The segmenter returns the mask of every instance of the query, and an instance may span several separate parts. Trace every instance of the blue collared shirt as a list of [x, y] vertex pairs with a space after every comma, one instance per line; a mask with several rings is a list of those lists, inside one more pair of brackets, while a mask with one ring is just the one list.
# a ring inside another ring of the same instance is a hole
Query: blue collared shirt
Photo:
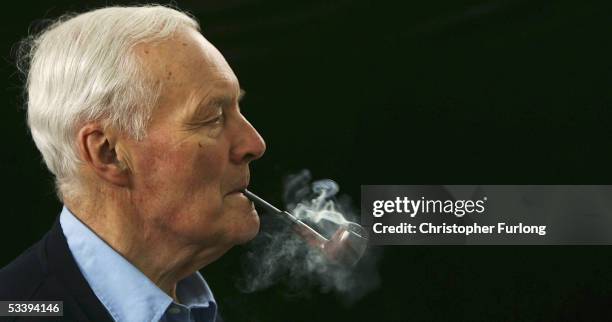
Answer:
[[60, 215], [60, 223], [70, 249], [80, 270], [95, 294], [116, 321], [121, 322], [148, 322], [155, 321], [172, 322], [176, 321], [203, 322], [214, 321], [216, 317], [216, 302], [206, 282], [198, 271], [177, 283], [176, 294], [181, 303], [177, 303], [149, 279], [138, 269], [93, 232], [68, 210], [65, 206]]

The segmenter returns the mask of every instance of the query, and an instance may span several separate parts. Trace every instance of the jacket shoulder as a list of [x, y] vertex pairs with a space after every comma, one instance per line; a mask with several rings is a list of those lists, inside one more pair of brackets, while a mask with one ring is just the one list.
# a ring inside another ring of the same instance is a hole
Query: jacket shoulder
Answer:
[[6, 266], [0, 269], [0, 300], [27, 300], [31, 298], [45, 281], [48, 277], [40, 260], [38, 255], [44, 245], [43, 241], [41, 240], [26, 250], [10, 263]]
[[[0, 300], [25, 301], [62, 301], [64, 310], [62, 321], [91, 321], [100, 322], [104, 321], [113, 322], [112, 317], [93, 292], [80, 272], [78, 267], [72, 256], [68, 245], [61, 228], [58, 217], [54, 224], [41, 240], [25, 251], [9, 264], [0, 270]], [[26, 321], [38, 321], [40, 320], [29, 317]], [[47, 318], [41, 318], [40, 321], [48, 321]], [[14, 321], [23, 321], [18, 319]]]

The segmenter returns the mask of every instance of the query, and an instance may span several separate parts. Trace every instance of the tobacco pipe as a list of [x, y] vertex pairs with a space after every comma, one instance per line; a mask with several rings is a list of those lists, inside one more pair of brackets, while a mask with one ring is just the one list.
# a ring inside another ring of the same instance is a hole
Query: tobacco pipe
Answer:
[[293, 229], [309, 246], [320, 250], [327, 258], [333, 262], [349, 266], [355, 265], [363, 255], [367, 246], [366, 230], [361, 226], [352, 222], [342, 226], [328, 239], [311, 227], [297, 218], [292, 214], [286, 211], [282, 211], [272, 205], [253, 193], [245, 189], [243, 192], [250, 200], [267, 211], [288, 219]]

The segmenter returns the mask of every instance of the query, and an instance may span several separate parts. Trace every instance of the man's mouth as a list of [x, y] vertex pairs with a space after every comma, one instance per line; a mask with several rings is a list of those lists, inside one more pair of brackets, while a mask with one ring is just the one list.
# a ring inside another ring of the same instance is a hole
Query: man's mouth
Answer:
[[246, 183], [241, 185], [235, 189], [228, 193], [228, 195], [231, 194], [242, 194], [244, 191], [248, 186], [248, 182]]

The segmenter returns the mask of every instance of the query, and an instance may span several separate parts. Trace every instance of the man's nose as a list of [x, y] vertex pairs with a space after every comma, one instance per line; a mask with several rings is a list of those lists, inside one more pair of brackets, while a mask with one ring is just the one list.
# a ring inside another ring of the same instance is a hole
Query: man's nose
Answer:
[[257, 131], [243, 115], [240, 115], [239, 120], [240, 124], [235, 135], [235, 141], [230, 152], [231, 161], [235, 163], [247, 163], [261, 157], [264, 153], [266, 149], [266, 145], [265, 142], [261, 136]]

